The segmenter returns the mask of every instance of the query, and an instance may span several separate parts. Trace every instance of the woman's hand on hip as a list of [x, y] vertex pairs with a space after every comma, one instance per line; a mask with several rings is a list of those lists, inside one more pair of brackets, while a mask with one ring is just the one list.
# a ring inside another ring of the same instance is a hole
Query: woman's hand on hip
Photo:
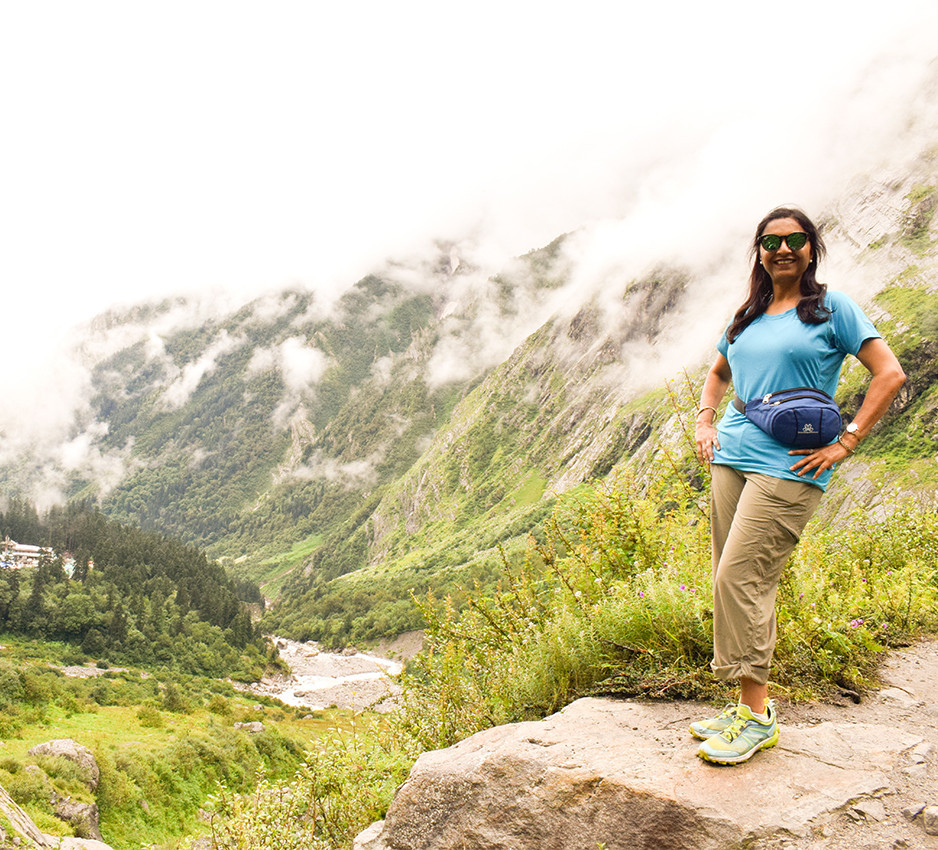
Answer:
[[695, 440], [698, 460], [704, 463], [710, 464], [714, 456], [714, 450], [720, 450], [717, 428], [711, 423], [697, 422], [695, 430]]
[[790, 471], [795, 471], [798, 475], [802, 476], [814, 469], [814, 474], [812, 478], [816, 479], [824, 472], [831, 469], [851, 454], [843, 444], [838, 441], [826, 446], [815, 449], [796, 449], [789, 452], [792, 456], [803, 455], [804, 457], [790, 467]]

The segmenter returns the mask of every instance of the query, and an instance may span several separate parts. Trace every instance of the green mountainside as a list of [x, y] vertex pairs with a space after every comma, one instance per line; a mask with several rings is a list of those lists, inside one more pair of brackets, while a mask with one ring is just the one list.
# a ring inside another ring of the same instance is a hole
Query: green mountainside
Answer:
[[[100, 343], [82, 348], [90, 378], [90, 403], [73, 428], [121, 471], [106, 481], [77, 467], [60, 470], [65, 498], [95, 500], [111, 519], [178, 537], [218, 558], [234, 576], [258, 582], [272, 604], [263, 625], [267, 630], [333, 644], [373, 640], [421, 625], [410, 594], [497, 582], [505, 559], [517, 558], [559, 496], [626, 466], [648, 477], [682, 439], [681, 423], [712, 347], [691, 345], [689, 331], [705, 309], [715, 338], [742, 291], [740, 283], [704, 304], [694, 270], [664, 262], [636, 279], [617, 279], [575, 303], [575, 265], [567, 249], [574, 234], [516, 260], [494, 275], [461, 261], [450, 245], [417, 266], [387, 265], [330, 302], [306, 291], [285, 291], [211, 318], [193, 318], [190, 305], [175, 300], [101, 317], [88, 333]], [[936, 488], [938, 301], [935, 243], [938, 171], [933, 153], [918, 158], [901, 177], [860, 180], [822, 216], [832, 256], [864, 282], [850, 289], [871, 313], [911, 378], [885, 422], [836, 478], [821, 512], [831, 522], [855, 507], [874, 508], [896, 493], [932, 498]], [[4, 492], [29, 496], [28, 482], [51, 462], [37, 455], [0, 469]], [[862, 400], [865, 371], [851, 365], [842, 386], [841, 401], [849, 414]]]

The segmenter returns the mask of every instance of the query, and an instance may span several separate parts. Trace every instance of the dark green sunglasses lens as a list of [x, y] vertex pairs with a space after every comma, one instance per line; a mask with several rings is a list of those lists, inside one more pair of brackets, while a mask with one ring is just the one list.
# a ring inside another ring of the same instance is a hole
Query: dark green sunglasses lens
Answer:
[[760, 242], [763, 249], [767, 251], [773, 251], [778, 250], [784, 238], [789, 248], [793, 251], [799, 250], [806, 244], [808, 237], [806, 233], [800, 232], [795, 232], [784, 237], [773, 234], [768, 234], [761, 237]]

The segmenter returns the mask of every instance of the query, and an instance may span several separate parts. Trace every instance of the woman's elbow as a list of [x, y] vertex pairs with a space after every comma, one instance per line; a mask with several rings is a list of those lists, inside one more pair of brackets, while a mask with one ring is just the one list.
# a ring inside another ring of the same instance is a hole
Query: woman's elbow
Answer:
[[895, 398], [904, 384], [907, 382], [907, 375], [897, 361], [881, 370], [879, 374], [875, 376], [879, 378], [879, 383], [886, 391], [891, 398]]
[[891, 381], [893, 386], [897, 392], [907, 381], [907, 375], [897, 361], [891, 371]]

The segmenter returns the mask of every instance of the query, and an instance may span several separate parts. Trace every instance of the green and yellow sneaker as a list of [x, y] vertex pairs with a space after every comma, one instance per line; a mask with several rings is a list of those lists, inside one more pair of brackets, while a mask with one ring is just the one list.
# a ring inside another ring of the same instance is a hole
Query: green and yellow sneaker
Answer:
[[713, 717], [692, 723], [689, 728], [690, 733], [695, 737], [702, 740], [706, 740], [711, 737], [722, 732], [731, 725], [737, 715], [737, 704], [733, 703], [728, 703], [720, 713]]
[[780, 738], [775, 710], [771, 700], [766, 703], [766, 714], [768, 722], [764, 723], [754, 717], [749, 707], [744, 704], [736, 705], [736, 716], [723, 731], [706, 739], [697, 750], [697, 755], [710, 762], [727, 765], [739, 764], [751, 758], [757, 751], [775, 746]]
[[[738, 705], [734, 703], [728, 703], [720, 713], [713, 717], [692, 723], [689, 728], [690, 733], [695, 737], [701, 740], [706, 740], [711, 737], [722, 732], [732, 724], [736, 717]], [[766, 705], [775, 710], [775, 700], [767, 700]]]

